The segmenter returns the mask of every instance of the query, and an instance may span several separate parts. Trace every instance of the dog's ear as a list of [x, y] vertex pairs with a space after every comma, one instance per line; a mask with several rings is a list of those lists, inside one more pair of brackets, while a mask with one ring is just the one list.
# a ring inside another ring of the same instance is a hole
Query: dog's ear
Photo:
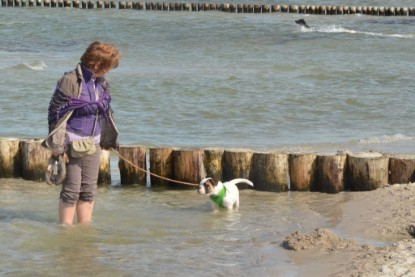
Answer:
[[218, 182], [212, 179], [208, 179], [206, 182], [207, 185], [210, 185], [216, 187], [216, 186], [218, 183]]

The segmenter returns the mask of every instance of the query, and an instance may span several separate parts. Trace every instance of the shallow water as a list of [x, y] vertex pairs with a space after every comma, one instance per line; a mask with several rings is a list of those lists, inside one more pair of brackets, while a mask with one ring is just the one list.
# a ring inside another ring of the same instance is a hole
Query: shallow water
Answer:
[[330, 195], [318, 193], [271, 193], [248, 190], [241, 190], [241, 208], [236, 212], [213, 212], [208, 199], [191, 190], [155, 190], [142, 187], [130, 188], [101, 188], [96, 204], [93, 226], [64, 228], [57, 225], [57, 207], [59, 188], [17, 179], [0, 179], [0, 273], [4, 276], [89, 276], [93, 275], [106, 276], [216, 276], [294, 276], [298, 268], [289, 260], [285, 251], [280, 245], [285, 236], [297, 229], [307, 233], [317, 227], [333, 227], [341, 214], [339, 203], [349, 200], [349, 193]]

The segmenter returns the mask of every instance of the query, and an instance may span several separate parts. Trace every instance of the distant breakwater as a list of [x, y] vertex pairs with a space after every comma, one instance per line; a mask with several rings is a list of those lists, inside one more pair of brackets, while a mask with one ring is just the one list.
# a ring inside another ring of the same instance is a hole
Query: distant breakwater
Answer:
[[415, 7], [395, 7], [373, 6], [352, 6], [344, 5], [340, 6], [326, 5], [295, 5], [273, 4], [228, 4], [224, 3], [220, 4], [206, 3], [172, 2], [149, 2], [119, 1], [67, 0], [1, 0], [1, 7], [37, 7], [91, 9], [128, 9], [152, 11], [190, 11], [194, 12], [209, 11], [218, 11], [232, 13], [275, 13], [279, 12], [283, 13], [304, 14], [335, 15], [362, 14], [377, 16], [415, 16]]
[[[143, 186], [178, 188], [183, 186], [149, 175], [144, 171], [137, 168], [148, 170], [157, 175], [174, 180], [191, 183], [196, 185], [206, 176], [225, 181], [237, 178], [247, 178], [253, 182], [255, 190], [278, 192], [293, 191], [312, 191], [330, 193], [336, 193], [347, 190], [356, 191], [363, 191], [372, 190], [390, 184], [415, 182], [415, 155], [396, 155], [373, 152], [353, 153], [346, 151], [339, 151], [335, 153], [323, 154], [312, 152], [293, 153], [277, 152], [257, 152], [245, 149], [230, 149], [208, 148], [204, 149], [164, 147], [150, 147], [139, 145], [121, 146], [118, 153], [119, 157], [118, 166], [122, 186], [138, 185]], [[20, 178], [41, 182], [45, 181], [45, 173], [51, 153], [42, 147], [40, 139], [22, 140], [11, 138], [0, 138], [0, 178]], [[110, 151], [102, 151], [98, 183], [101, 185], [111, 185]]]

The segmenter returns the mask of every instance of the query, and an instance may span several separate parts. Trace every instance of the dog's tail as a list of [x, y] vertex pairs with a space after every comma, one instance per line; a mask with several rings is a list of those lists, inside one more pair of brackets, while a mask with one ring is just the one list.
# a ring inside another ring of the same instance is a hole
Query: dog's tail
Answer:
[[239, 183], [243, 183], [247, 184], [251, 186], [254, 186], [252, 182], [247, 179], [239, 178], [235, 179], [234, 179], [228, 182], [231, 183], [235, 185]]

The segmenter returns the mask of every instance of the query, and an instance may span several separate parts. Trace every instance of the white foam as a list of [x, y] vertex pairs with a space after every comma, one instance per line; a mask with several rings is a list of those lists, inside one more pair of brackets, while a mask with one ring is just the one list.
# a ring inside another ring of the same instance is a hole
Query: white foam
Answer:
[[43, 61], [35, 61], [37, 62], [28, 63], [24, 63], [25, 66], [30, 69], [36, 71], [42, 71], [46, 69], [47, 67], [46, 63]]
[[363, 144], [381, 144], [398, 142], [405, 141], [410, 141], [415, 140], [415, 137], [411, 137], [400, 134], [395, 134], [397, 135], [392, 135], [390, 136], [386, 135], [378, 137], [371, 137], [364, 139], [359, 140], [358, 143]]
[[386, 37], [405, 38], [409, 39], [411, 38], [415, 38], [415, 34], [390, 34], [371, 32], [361, 31], [344, 28], [340, 26], [332, 25], [323, 25], [325, 26], [320, 26], [308, 28], [303, 27], [300, 29], [304, 32], [311, 32], [332, 33], [341, 33], [358, 34], [362, 34], [372, 36]]

